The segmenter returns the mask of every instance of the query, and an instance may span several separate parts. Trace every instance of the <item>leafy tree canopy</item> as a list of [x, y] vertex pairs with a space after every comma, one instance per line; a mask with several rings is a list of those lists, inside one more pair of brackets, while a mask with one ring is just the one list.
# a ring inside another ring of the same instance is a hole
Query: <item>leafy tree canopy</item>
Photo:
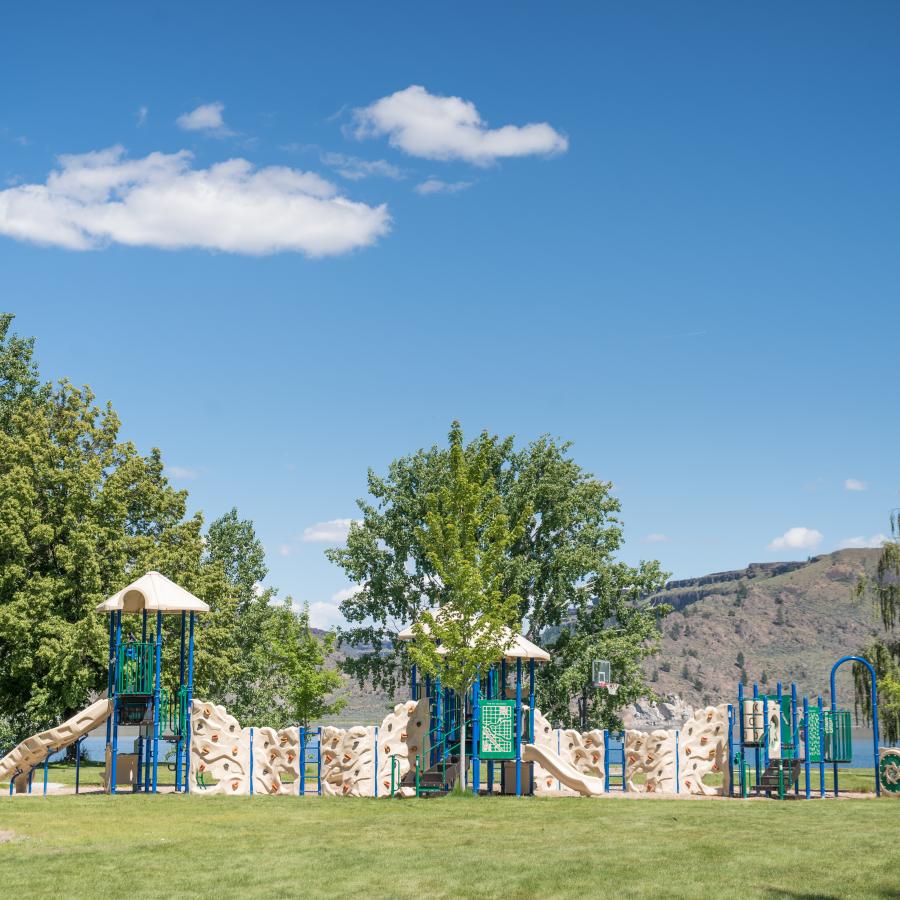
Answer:
[[[545, 436], [517, 450], [512, 437], [500, 438], [484, 432], [466, 445], [460, 440], [458, 452], [469, 466], [483, 466], [508, 522], [518, 525], [499, 561], [501, 596], [517, 599], [516, 624], [527, 626], [529, 638], [538, 642], [548, 627], [559, 627], [574, 609], [596, 631], [599, 613], [589, 613], [589, 602], [593, 597], [622, 610], [637, 597], [658, 588], [663, 580], [657, 563], [646, 563], [634, 570], [612, 559], [622, 542], [619, 501], [610, 494], [611, 485], [588, 474], [569, 456], [570, 445]], [[361, 589], [342, 604], [341, 611], [351, 626], [341, 633], [341, 640], [365, 652], [343, 664], [361, 683], [367, 680], [392, 692], [406, 679], [410, 661], [408, 648], [395, 640], [399, 629], [422, 618], [423, 611], [443, 607], [448, 599], [448, 587], [438, 570], [429, 540], [428, 517], [434, 515], [435, 499], [452, 484], [451, 449], [436, 446], [393, 461], [383, 477], [370, 470], [367, 484], [372, 499], [358, 501], [363, 520], [351, 527], [346, 546], [325, 551]]]

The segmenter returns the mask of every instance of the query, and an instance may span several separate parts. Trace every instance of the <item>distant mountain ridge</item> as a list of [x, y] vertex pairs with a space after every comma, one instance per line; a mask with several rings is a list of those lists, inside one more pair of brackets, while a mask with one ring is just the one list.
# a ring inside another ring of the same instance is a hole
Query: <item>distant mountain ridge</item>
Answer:
[[[842, 655], [854, 653], [882, 631], [869, 600], [855, 598], [853, 589], [861, 575], [874, 573], [880, 551], [876, 549], [848, 549], [814, 557], [802, 562], [752, 563], [747, 568], [670, 582], [650, 600], [672, 604], [674, 611], [664, 621], [660, 656], [646, 662], [646, 671], [657, 694], [680, 696], [693, 705], [736, 700], [737, 684], [742, 678], [774, 692], [777, 681], [797, 683], [799, 692], [828, 697], [828, 677], [832, 663]], [[848, 670], [841, 673], [838, 685], [840, 704], [852, 707], [852, 688]]]

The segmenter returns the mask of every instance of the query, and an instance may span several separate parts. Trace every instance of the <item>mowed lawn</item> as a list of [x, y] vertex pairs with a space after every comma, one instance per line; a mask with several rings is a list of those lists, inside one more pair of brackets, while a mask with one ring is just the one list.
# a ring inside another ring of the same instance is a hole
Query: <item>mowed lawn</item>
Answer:
[[3, 896], [226, 897], [342, 896], [399, 897], [682, 897], [900, 897], [900, 858], [897, 854], [900, 808], [898, 800], [750, 801], [494, 798], [453, 797], [425, 800], [370, 800], [339, 798], [246, 798], [88, 795], [0, 800], [0, 881]]

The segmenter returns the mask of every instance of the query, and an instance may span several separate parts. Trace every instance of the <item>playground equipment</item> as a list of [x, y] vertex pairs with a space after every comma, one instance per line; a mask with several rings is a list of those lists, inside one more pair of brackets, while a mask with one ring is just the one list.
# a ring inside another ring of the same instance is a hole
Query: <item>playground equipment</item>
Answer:
[[[44, 762], [46, 791], [48, 757], [79, 740], [96, 726], [106, 723], [106, 770], [104, 782], [109, 793], [116, 793], [118, 784], [125, 780], [133, 790], [158, 791], [159, 740], [175, 741], [176, 747], [176, 790], [187, 789], [187, 779], [183, 776], [186, 763], [186, 741], [190, 731], [190, 709], [193, 680], [193, 656], [195, 613], [210, 611], [206, 604], [158, 572], [150, 571], [99, 605], [97, 611], [109, 615], [109, 661], [106, 696], [61, 725], [25, 740], [0, 761], [0, 779], [10, 777], [10, 790], [30, 788], [34, 767]], [[180, 614], [180, 647], [177, 691], [170, 691], [162, 681], [163, 615]], [[127, 779], [119, 766], [119, 730], [120, 726], [135, 726], [139, 731], [135, 754], [126, 754]], [[141, 638], [130, 635], [123, 638], [123, 614], [140, 614]], [[148, 613], [155, 613], [154, 633], [148, 637]]]
[[[879, 768], [878, 698], [875, 672], [869, 661], [857, 656], [844, 656], [833, 665], [830, 678], [831, 708], [825, 709], [822, 697], [811, 707], [806, 696], [799, 704], [796, 685], [792, 684], [787, 694], [779, 681], [775, 694], [760, 695], [758, 684], [754, 684], [752, 698], [745, 698], [743, 685], [738, 686], [737, 713], [729, 704], [729, 781], [743, 798], [751, 793], [784, 799], [790, 796], [800, 797], [801, 771], [804, 783], [803, 794], [807, 800], [812, 796], [812, 763], [817, 765], [819, 776], [819, 797], [826, 797], [825, 766], [830, 763], [833, 768], [833, 795], [839, 796], [839, 764], [852, 762], [851, 711], [837, 707], [836, 674], [840, 666], [851, 661], [865, 666], [870, 673], [873, 717], [873, 759], [875, 770], [875, 793], [880, 796], [883, 781]], [[737, 741], [733, 738], [735, 714], [737, 718]]]

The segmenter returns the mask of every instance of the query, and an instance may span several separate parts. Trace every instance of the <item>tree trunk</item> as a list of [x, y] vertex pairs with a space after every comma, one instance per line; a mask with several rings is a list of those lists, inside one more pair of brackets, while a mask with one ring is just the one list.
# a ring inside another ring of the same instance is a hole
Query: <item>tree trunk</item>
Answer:
[[463, 793], [466, 789], [466, 732], [465, 709], [465, 694], [463, 700], [461, 722], [460, 757], [460, 777]]

